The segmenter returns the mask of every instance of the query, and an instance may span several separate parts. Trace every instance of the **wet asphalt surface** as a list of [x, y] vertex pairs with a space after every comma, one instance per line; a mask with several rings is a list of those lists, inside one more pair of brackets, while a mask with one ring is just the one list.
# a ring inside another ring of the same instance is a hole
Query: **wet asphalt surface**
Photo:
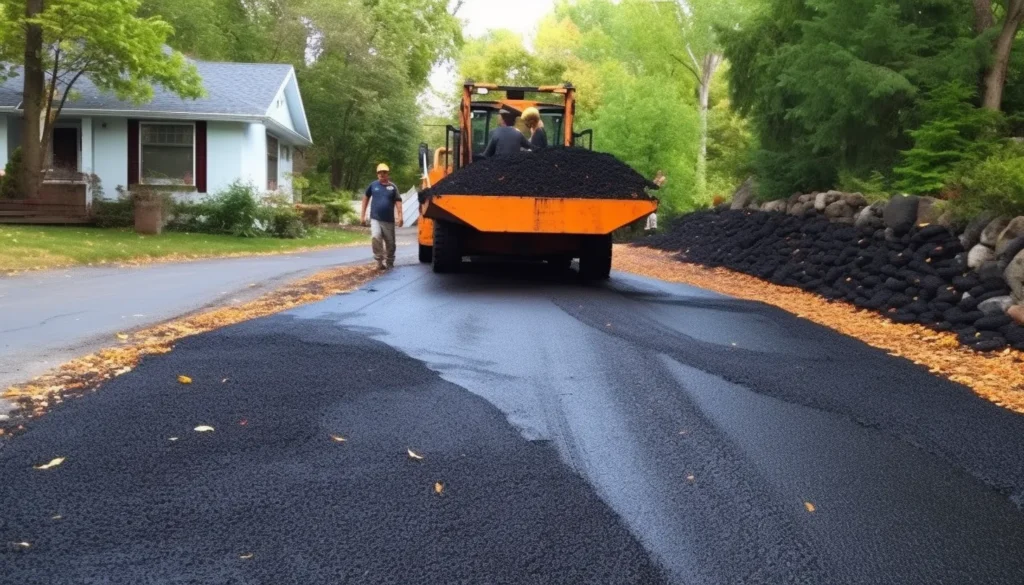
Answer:
[[[908, 363], [772, 308], [683, 286], [618, 274], [607, 284], [588, 286], [538, 268], [501, 265], [441, 278], [418, 266], [401, 267], [357, 292], [185, 340], [171, 354], [155, 357], [91, 395], [63, 404], [0, 449], [0, 583], [709, 583], [1020, 584], [1024, 580], [1024, 420]], [[31, 466], [66, 456], [64, 464], [44, 471]], [[180, 373], [194, 378], [188, 387], [174, 381]]]

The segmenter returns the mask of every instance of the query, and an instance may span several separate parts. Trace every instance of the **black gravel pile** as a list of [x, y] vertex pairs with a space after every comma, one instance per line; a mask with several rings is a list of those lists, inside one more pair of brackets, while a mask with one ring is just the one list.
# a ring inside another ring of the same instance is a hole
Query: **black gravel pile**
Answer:
[[994, 351], [1010, 346], [1024, 351], [1024, 327], [1014, 324], [1006, 314], [986, 315], [977, 309], [981, 301], [1011, 293], [1001, 274], [982, 274], [967, 269], [965, 251], [957, 238], [942, 226], [932, 225], [887, 240], [884, 231], [832, 223], [820, 216], [798, 217], [780, 213], [737, 211], [709, 211], [690, 214], [674, 224], [668, 233], [645, 240], [645, 245], [669, 251], [680, 251], [681, 259], [709, 266], [720, 266], [755, 276], [780, 285], [797, 287], [831, 299], [850, 302], [858, 307], [877, 311], [898, 323], [916, 323], [941, 331], [955, 331], [961, 343], [979, 351]]
[[523, 152], [512, 155], [477, 160], [452, 174], [420, 194], [424, 199], [433, 195], [455, 194], [628, 199], [651, 199], [644, 188], [658, 189], [656, 185], [612, 155], [576, 148], [550, 148], [535, 152]]

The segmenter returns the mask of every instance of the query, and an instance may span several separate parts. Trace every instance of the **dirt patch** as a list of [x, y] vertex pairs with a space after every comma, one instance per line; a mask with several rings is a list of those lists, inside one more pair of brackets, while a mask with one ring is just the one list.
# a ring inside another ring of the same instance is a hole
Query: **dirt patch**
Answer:
[[433, 195], [456, 194], [576, 198], [652, 199], [645, 189], [657, 189], [656, 185], [610, 154], [574, 148], [551, 148], [542, 150], [477, 160], [440, 181], [430, 189], [421, 193], [421, 201]]
[[42, 416], [51, 407], [68, 399], [96, 390], [106, 381], [130, 371], [146, 356], [170, 352], [180, 339], [252, 319], [280, 312], [356, 289], [380, 273], [369, 265], [331, 269], [284, 286], [243, 304], [212, 309], [132, 333], [117, 335], [118, 345], [78, 358], [28, 382], [10, 387], [0, 396], [18, 405], [10, 420], [0, 422], [0, 435], [9, 435], [24, 430], [24, 420]]
[[1024, 352], [1008, 348], [996, 353], [981, 354], [961, 345], [956, 334], [949, 332], [938, 332], [920, 325], [894, 323], [873, 310], [860, 309], [848, 303], [831, 301], [818, 295], [791, 287], [773, 284], [758, 278], [723, 268], [711, 268], [696, 264], [679, 261], [674, 253], [646, 248], [617, 245], [613, 256], [615, 269], [703, 288], [738, 298], [766, 303], [849, 336], [926, 368], [933, 374], [940, 375], [970, 388], [978, 395], [1004, 408], [1024, 414]]

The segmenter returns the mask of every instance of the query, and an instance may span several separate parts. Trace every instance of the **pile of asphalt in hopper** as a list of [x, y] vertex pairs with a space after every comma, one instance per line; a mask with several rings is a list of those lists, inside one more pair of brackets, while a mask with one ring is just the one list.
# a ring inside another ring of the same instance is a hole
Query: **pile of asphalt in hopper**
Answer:
[[435, 195], [455, 195], [460, 194], [576, 198], [651, 199], [644, 188], [658, 189], [656, 185], [612, 155], [578, 148], [550, 148], [542, 150], [488, 158], [481, 158], [453, 173], [420, 194], [422, 200]]

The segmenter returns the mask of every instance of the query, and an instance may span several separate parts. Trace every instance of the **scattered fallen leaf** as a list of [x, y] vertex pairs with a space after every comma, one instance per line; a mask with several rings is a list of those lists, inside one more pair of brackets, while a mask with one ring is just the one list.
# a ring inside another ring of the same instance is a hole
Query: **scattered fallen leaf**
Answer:
[[809, 513], [813, 513], [817, 510], [814, 504], [808, 501], [804, 501], [804, 506]]
[[13, 541], [12, 546], [19, 548], [30, 548], [31, 544], [27, 542], [14, 542]]
[[440, 482], [436, 482], [434, 485], [434, 489], [435, 493], [441, 495], [444, 490], [444, 485]]
[[691, 474], [692, 475], [688, 475], [686, 478], [688, 481], [692, 482], [695, 480], [695, 476]]
[[170, 436], [169, 441], [176, 441], [180, 439], [177, 437], [171, 437]]
[[250, 559], [254, 557], [254, 553], [247, 553], [239, 556], [240, 559], [246, 560]]
[[51, 469], [60, 465], [65, 461], [65, 457], [58, 457], [60, 458], [55, 458], [46, 464], [34, 466], [34, 469], [41, 470]]
[[341, 443], [342, 442], [346, 442], [346, 440], [344, 437], [337, 435], [330, 435], [330, 437], [332, 441]]
[[126, 340], [129, 338], [128, 334], [122, 333], [118, 333], [117, 336], [118, 339], [122, 340]]
[[421, 460], [424, 458], [410, 449], [406, 451], [408, 452], [408, 456], [410, 459], [417, 460]]
[[54, 515], [50, 518], [53, 520], [60, 520], [63, 518], [62, 515], [58, 514], [56, 515]]
[[221, 381], [222, 385], [223, 384], [229, 381], [229, 378], [223, 378]]
[[194, 428], [194, 431], [199, 432], [213, 432], [215, 429], [211, 426], [205, 425], [201, 425]]
[[246, 426], [248, 422], [247, 419], [241, 419], [238, 424], [241, 426]]
[[192, 383], [192, 379], [190, 377], [183, 375], [179, 375], [177, 379], [178, 382], [182, 384], [190, 384]]

